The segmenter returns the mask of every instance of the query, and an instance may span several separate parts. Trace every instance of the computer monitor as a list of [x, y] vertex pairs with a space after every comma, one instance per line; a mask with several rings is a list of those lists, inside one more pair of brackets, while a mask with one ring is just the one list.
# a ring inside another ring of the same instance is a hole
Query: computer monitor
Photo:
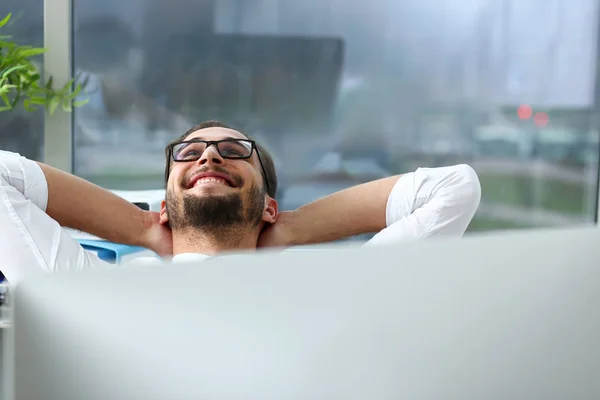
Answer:
[[154, 96], [167, 97], [166, 105], [180, 113], [189, 113], [194, 120], [213, 119], [218, 118], [246, 131], [271, 131], [281, 135], [300, 132], [317, 136], [331, 131], [344, 60], [344, 42], [340, 37], [251, 35], [247, 34], [183, 34], [170, 37], [170, 45], [148, 53], [148, 62], [161, 70], [159, 76], [153, 76], [153, 71], [144, 71], [144, 88]]
[[360, 249], [337, 246], [331, 250], [232, 256], [192, 265], [141, 266], [29, 277], [13, 292], [14, 326], [12, 342], [15, 400], [178, 399], [370, 399], [591, 399], [600, 397], [600, 313], [600, 236], [597, 229], [584, 229], [518, 233]]

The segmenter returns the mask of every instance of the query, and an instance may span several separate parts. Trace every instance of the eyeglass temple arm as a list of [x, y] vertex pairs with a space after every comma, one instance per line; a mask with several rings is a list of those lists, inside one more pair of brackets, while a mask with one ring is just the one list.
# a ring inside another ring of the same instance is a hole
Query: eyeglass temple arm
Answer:
[[267, 177], [266, 174], [264, 165], [258, 149], [255, 145], [255, 147], [256, 153], [262, 170], [266, 188], [267, 190], [268, 193], [270, 190]]

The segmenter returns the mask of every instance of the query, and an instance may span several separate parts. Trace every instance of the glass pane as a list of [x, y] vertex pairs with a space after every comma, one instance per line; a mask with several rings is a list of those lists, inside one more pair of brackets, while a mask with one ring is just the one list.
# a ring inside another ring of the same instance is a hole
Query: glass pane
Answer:
[[[15, 152], [32, 159], [41, 160], [43, 156], [44, 124], [44, 111], [26, 112], [22, 106], [8, 112], [0, 112], [0, 149]], [[1, 0], [0, 5], [0, 19], [4, 18], [8, 13], [13, 13], [9, 25], [2, 28], [3, 34], [12, 35], [12, 39], [21, 45], [29, 45], [37, 47], [43, 47], [43, 0]], [[37, 61], [42, 65], [43, 57], [38, 57]]]
[[291, 209], [347, 186], [420, 168], [468, 162], [478, 171], [483, 189], [483, 202], [469, 230], [473, 231], [571, 225], [593, 221], [596, 207], [599, 139], [594, 122], [598, 0], [530, 0], [406, 0], [301, 0], [144, 0], [111, 1], [75, 0], [75, 61], [77, 70], [91, 77], [93, 91], [90, 104], [76, 112], [75, 169], [79, 175], [112, 189], [147, 189], [163, 187], [164, 145], [198, 122], [216, 118], [241, 129], [264, 144], [275, 156], [281, 183], [280, 209]]

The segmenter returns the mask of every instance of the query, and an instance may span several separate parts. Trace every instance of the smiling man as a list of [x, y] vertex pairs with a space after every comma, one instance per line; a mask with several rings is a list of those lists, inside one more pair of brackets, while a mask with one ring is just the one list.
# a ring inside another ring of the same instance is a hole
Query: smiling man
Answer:
[[472, 168], [464, 164], [439, 168], [420, 168], [413, 172], [377, 180], [343, 190], [291, 211], [279, 212], [276, 200], [277, 179], [273, 161], [267, 151], [245, 135], [217, 121], [208, 121], [193, 128], [166, 147], [166, 198], [159, 213], [142, 210], [110, 192], [74, 176], [9, 152], [0, 151], [0, 254], [4, 255], [1, 270], [10, 282], [16, 282], [30, 271], [78, 270], [109, 265], [83, 249], [62, 227], [75, 228], [115, 242], [146, 247], [174, 262], [206, 259], [211, 256], [242, 250], [250, 251], [260, 247], [282, 247], [327, 242], [365, 233], [378, 233], [365, 245], [373, 245], [438, 236], [462, 236], [479, 206], [481, 191], [479, 181]]
[[209, 121], [193, 128], [166, 147], [167, 162], [165, 171], [166, 193], [166, 202], [160, 214], [160, 221], [172, 227], [174, 254], [190, 253], [211, 254], [226, 251], [256, 248], [260, 232], [265, 223], [273, 224], [279, 215], [275, 199], [277, 180], [273, 162], [268, 152], [244, 135], [216, 121]]

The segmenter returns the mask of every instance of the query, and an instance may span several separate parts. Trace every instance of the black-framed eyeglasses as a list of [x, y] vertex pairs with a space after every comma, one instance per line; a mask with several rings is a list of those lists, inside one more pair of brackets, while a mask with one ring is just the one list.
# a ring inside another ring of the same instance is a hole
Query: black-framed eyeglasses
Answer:
[[253, 140], [229, 138], [220, 140], [210, 141], [199, 139], [192, 139], [174, 143], [169, 146], [169, 151], [174, 162], [193, 162], [198, 160], [209, 146], [214, 145], [221, 157], [225, 159], [249, 159], [252, 155], [253, 151], [256, 151], [257, 157], [261, 166], [267, 192], [269, 192], [269, 188], [265, 168], [256, 144]]

